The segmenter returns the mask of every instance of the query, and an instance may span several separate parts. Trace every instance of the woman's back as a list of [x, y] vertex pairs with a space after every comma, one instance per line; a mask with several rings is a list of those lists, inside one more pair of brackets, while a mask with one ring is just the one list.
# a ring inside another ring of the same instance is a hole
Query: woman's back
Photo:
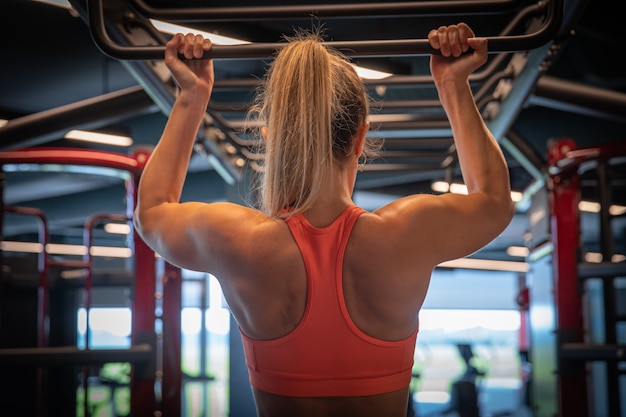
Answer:
[[[430, 271], [421, 275], [414, 268], [410, 279], [403, 277], [402, 262], [395, 267], [391, 263], [402, 257], [390, 255], [399, 250], [387, 247], [389, 230], [377, 214], [361, 213], [360, 209], [353, 208], [355, 222], [354, 229], [345, 232], [347, 238], [342, 273], [337, 277], [344, 284], [337, 290], [332, 272], [334, 264], [324, 276], [316, 276], [313, 254], [307, 253], [310, 247], [296, 225], [288, 234], [277, 222], [273, 233], [261, 225], [260, 230], [266, 243], [261, 250], [255, 243], [239, 250], [241, 264], [258, 264], [257, 274], [235, 277], [226, 277], [223, 281], [226, 296], [240, 325], [253, 385], [266, 389], [254, 389], [260, 415], [346, 416], [367, 414], [377, 410], [374, 415], [405, 416], [417, 325], [417, 313], [426, 293]], [[290, 224], [297, 223], [302, 229], [312, 231], [318, 241], [333, 254], [340, 251], [318, 236], [326, 234], [333, 239], [331, 231], [342, 226], [325, 222], [312, 225], [302, 216], [299, 220], [291, 219]], [[348, 318], [339, 311], [333, 313], [333, 297], [343, 297]], [[229, 298], [231, 291], [241, 297], [241, 288], [246, 288], [254, 302]], [[319, 288], [325, 283], [333, 293], [330, 300], [321, 296]], [[270, 382], [264, 382], [269, 374], [289, 374], [292, 380], [270, 378]], [[349, 330], [343, 321], [355, 324], [358, 330]], [[270, 393], [273, 388], [290, 396]], [[273, 256], [272, 267], [267, 268], [267, 259]], [[324, 324], [314, 323], [321, 313]], [[397, 350], [398, 359], [393, 359], [392, 348]], [[306, 301], [320, 307], [311, 310]], [[294, 333], [298, 342], [305, 345], [293, 345]], [[400, 365], [404, 367], [402, 373], [393, 367]], [[294, 237], [305, 243], [299, 247]], [[306, 332], [312, 326], [320, 331]], [[350, 374], [358, 376], [350, 383]], [[337, 394], [350, 391], [350, 396]], [[316, 282], [313, 289], [308, 284]], [[347, 328], [348, 338], [343, 337]]]

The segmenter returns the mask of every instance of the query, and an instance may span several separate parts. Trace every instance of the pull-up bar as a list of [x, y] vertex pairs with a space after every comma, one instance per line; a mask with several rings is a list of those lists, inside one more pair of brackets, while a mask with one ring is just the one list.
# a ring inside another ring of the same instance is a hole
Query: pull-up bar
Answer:
[[[102, 0], [86, 0], [90, 31], [93, 39], [96, 44], [103, 53], [115, 59], [124, 60], [162, 60], [164, 56], [164, 46], [127, 46], [116, 43], [109, 37], [105, 27], [105, 19]], [[539, 3], [547, 8], [545, 23], [540, 29], [531, 34], [488, 37], [490, 53], [511, 52], [535, 49], [551, 41], [558, 31], [562, 21], [564, 0], [548, 0]], [[405, 39], [401, 40], [353, 41], [326, 42], [326, 44], [350, 56], [370, 57], [379, 56], [410, 55], [425, 55], [439, 52], [431, 48], [428, 39]], [[216, 45], [206, 54], [205, 58], [267, 58], [273, 56], [276, 51], [285, 45], [285, 43], [253, 43], [238, 45]], [[450, 2], [464, 5], [468, 2]], [[165, 20], [169, 16], [159, 16]]]
[[395, 2], [332, 4], [282, 5], [214, 7], [156, 8], [146, 4], [144, 0], [128, 0], [138, 12], [145, 16], [175, 22], [199, 22], [236, 20], [237, 21], [265, 19], [275, 19], [298, 18], [311, 16], [322, 17], [358, 17], [442, 15], [456, 13], [464, 14], [471, 13], [483, 13], [487, 14], [510, 11], [519, 4], [522, 0], [462, 0]]

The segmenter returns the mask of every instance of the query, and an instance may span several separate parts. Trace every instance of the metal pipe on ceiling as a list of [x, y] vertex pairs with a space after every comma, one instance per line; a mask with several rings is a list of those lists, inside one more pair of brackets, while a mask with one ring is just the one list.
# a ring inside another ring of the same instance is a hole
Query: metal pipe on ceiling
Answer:
[[[162, 60], [164, 55], [164, 46], [126, 46], [116, 43], [111, 39], [106, 30], [102, 0], [87, 0], [87, 11], [91, 35], [95, 43], [104, 54], [115, 59], [128, 60]], [[490, 47], [490, 53], [510, 52], [535, 49], [544, 45], [551, 40], [560, 28], [563, 14], [563, 8], [564, 0], [548, 0], [546, 4], [547, 13], [544, 25], [534, 33], [521, 35], [487, 37]], [[428, 39], [402, 39], [400, 40], [353, 41], [326, 42], [330, 46], [340, 50], [350, 56], [365, 56], [372, 57], [406, 55], [421, 55], [439, 52], [431, 48]], [[206, 58], [265, 58], [270, 57], [286, 43], [257, 43], [229, 46], [217, 45], [206, 54]]]
[[131, 117], [157, 112], [159, 110], [141, 86], [136, 86], [92, 98], [10, 120], [7, 124], [0, 129], [0, 150], [6, 150], [30, 147], [61, 139], [66, 132], [72, 129], [95, 129]]
[[534, 88], [533, 93], [528, 102], [530, 104], [566, 111], [583, 115], [603, 118], [620, 122], [626, 122], [626, 94], [619, 92], [598, 88], [544, 75], [537, 82]]

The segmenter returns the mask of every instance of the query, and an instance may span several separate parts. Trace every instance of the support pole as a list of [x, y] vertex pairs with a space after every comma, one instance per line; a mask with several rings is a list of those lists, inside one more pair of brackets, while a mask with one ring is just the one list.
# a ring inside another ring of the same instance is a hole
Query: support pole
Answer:
[[[133, 229], [133, 237], [135, 280], [132, 301], [132, 331], [131, 342], [132, 346], [146, 343], [154, 348], [156, 344], [155, 325], [155, 315], [156, 271], [155, 254], [138, 235], [137, 231]], [[130, 385], [131, 393], [131, 405], [132, 415], [136, 417], [144, 417], [153, 416], [156, 409], [155, 382], [155, 367], [148, 366], [142, 373], [138, 372], [137, 368], [133, 368]], [[129, 219], [133, 217], [134, 210], [137, 205], [138, 193], [138, 187], [140, 175], [132, 175], [127, 185], [127, 212]], [[149, 155], [144, 151], [138, 151], [133, 154], [139, 167], [143, 168], [147, 162]], [[154, 357], [152, 363], [157, 363]]]
[[[565, 362], [559, 352], [563, 343], [584, 343], [582, 295], [578, 277], [580, 230], [578, 203], [580, 199], [579, 175], [575, 169], [551, 174], [548, 185], [551, 205], [550, 224], [552, 239], [554, 246], [553, 269], [554, 291], [556, 314], [557, 357], [558, 366], [557, 371], [558, 415], [563, 417], [574, 416], [585, 416], [589, 413], [586, 382], [585, 363]], [[548, 154], [548, 162], [550, 166], [557, 166], [567, 153], [575, 149], [577, 145], [571, 140], [558, 140], [549, 145]]]

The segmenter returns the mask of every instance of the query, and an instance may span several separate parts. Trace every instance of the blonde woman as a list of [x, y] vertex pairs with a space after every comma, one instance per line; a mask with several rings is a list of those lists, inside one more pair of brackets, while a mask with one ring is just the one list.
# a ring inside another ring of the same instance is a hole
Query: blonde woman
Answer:
[[[432, 46], [442, 53], [431, 56], [431, 71], [443, 106], [450, 121], [468, 195], [408, 195], [370, 213], [356, 206], [351, 199], [361, 156], [367, 153], [368, 103], [364, 87], [345, 57], [327, 47], [316, 34], [298, 35], [281, 48], [271, 66], [254, 112], [264, 124], [262, 134], [265, 145], [264, 175], [260, 192], [260, 209], [229, 203], [178, 203], [196, 134], [208, 103], [214, 81], [212, 61], [198, 59], [212, 44], [200, 36], [176, 34], [166, 45], [165, 62], [181, 88], [167, 124], [141, 178], [135, 224], [142, 238], [168, 261], [183, 268], [211, 273], [218, 279], [242, 337], [252, 387], [259, 416], [405, 416], [418, 326], [418, 314], [426, 295], [433, 268], [441, 262], [471, 254], [495, 238], [509, 223], [514, 211], [510, 196], [508, 170], [502, 152], [478, 113], [467, 77], [487, 61], [487, 39], [476, 38], [468, 25], [461, 23], [432, 30], [428, 37]], [[190, 60], [179, 60], [179, 52]]]

